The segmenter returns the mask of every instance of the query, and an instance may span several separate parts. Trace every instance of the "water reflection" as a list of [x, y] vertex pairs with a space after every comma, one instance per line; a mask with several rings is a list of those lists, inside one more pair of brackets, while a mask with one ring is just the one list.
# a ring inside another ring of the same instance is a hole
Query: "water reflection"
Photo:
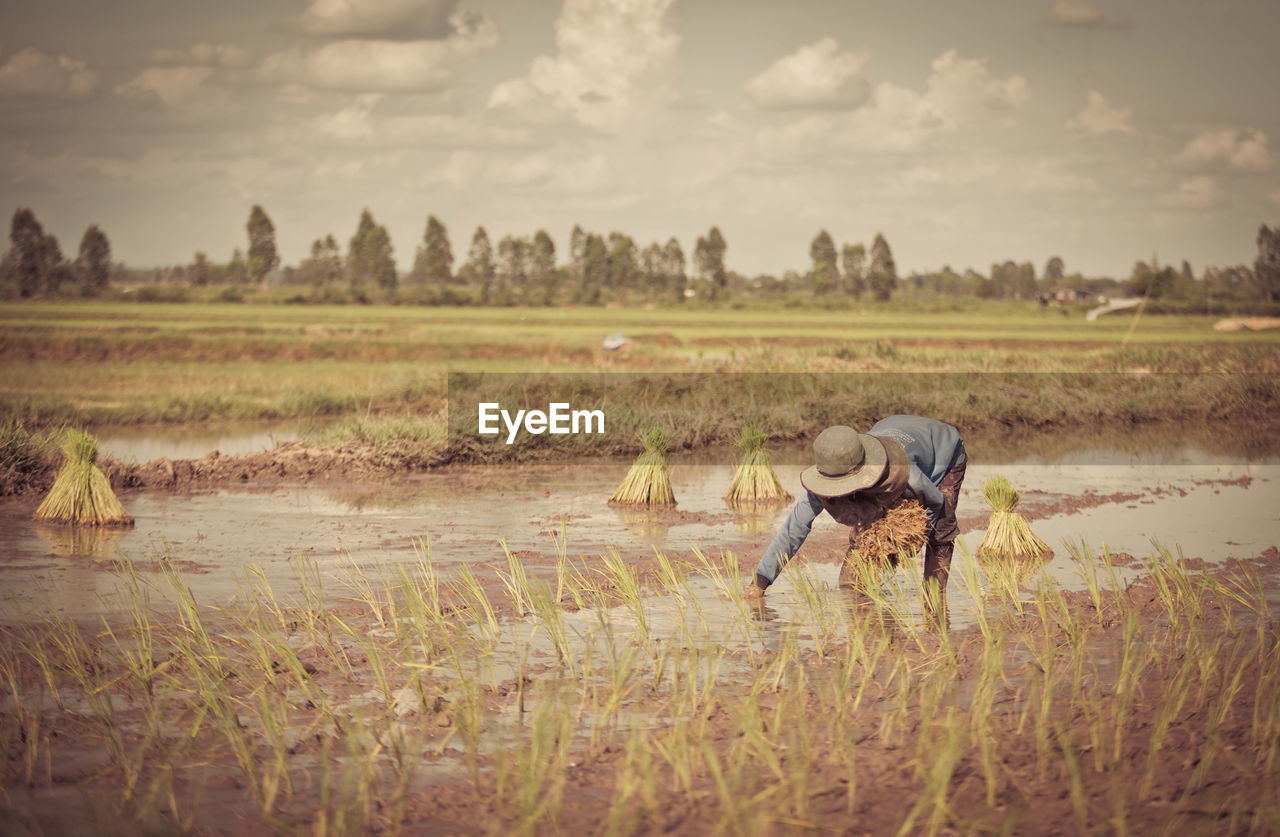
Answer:
[[60, 556], [74, 557], [78, 556], [108, 559], [116, 556], [120, 542], [125, 536], [127, 530], [117, 527], [76, 526], [67, 524], [58, 524], [33, 521], [33, 527], [36, 534], [47, 546], [49, 554]]

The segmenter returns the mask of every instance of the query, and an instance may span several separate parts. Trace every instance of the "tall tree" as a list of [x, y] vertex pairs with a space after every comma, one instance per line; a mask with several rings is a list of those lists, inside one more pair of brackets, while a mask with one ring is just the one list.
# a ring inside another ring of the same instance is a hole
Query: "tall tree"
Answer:
[[39, 258], [40, 272], [45, 292], [51, 295], [58, 293], [62, 286], [73, 278], [70, 269], [66, 263], [59, 244], [55, 236], [46, 233], [41, 240]]
[[611, 232], [608, 237], [608, 274], [607, 283], [614, 296], [622, 297], [629, 290], [637, 286], [640, 273], [637, 245], [631, 237], [619, 232]]
[[45, 236], [42, 226], [30, 209], [20, 207], [12, 217], [10, 237], [12, 248], [13, 273], [19, 297], [31, 297], [38, 293], [44, 280], [45, 244]]
[[110, 274], [110, 245], [107, 238], [97, 225], [90, 225], [86, 230], [81, 240], [77, 262], [77, 271], [86, 290], [92, 293], [98, 293], [107, 287]]
[[598, 304], [603, 300], [604, 285], [610, 269], [609, 251], [603, 237], [594, 233], [587, 233], [583, 245], [583, 261], [582, 276], [577, 295], [577, 301], [583, 304]]
[[1013, 295], [1019, 299], [1034, 299], [1037, 294], [1037, 289], [1034, 266], [1029, 262], [1018, 265], [1016, 270]]
[[540, 229], [535, 234], [529, 259], [530, 284], [536, 291], [535, 300], [544, 305], [553, 305], [557, 297], [559, 277], [555, 262], [555, 245], [550, 235], [544, 230]]
[[528, 282], [528, 264], [531, 245], [529, 241], [522, 237], [507, 235], [500, 240], [497, 250], [498, 261], [497, 266], [494, 301], [504, 306], [526, 299]]
[[482, 304], [488, 304], [495, 276], [492, 245], [485, 229], [482, 225], [476, 229], [472, 238], [467, 261], [460, 272], [465, 278], [468, 285], [475, 289], [478, 301]]
[[1258, 252], [1254, 268], [1255, 280], [1263, 297], [1270, 303], [1280, 299], [1280, 226], [1272, 229], [1262, 224], [1257, 237]]
[[189, 284], [195, 287], [202, 287], [207, 285], [211, 282], [212, 276], [212, 270], [206, 253], [198, 251], [194, 255], [194, 260], [187, 273]]
[[724, 262], [724, 258], [727, 245], [718, 227], [713, 226], [705, 238], [699, 237], [695, 245], [694, 262], [701, 279], [706, 283], [708, 298], [715, 299], [723, 296], [727, 289], [727, 273]]
[[1046, 285], [1046, 290], [1053, 290], [1052, 285], [1062, 281], [1065, 275], [1065, 266], [1062, 258], [1054, 256], [1047, 260], [1044, 272], [1044, 278]]
[[253, 205], [246, 227], [249, 239], [248, 266], [251, 281], [262, 285], [263, 289], [267, 288], [267, 277], [280, 261], [276, 246], [274, 225], [260, 205]]
[[668, 289], [677, 301], [683, 301], [685, 297], [685, 290], [687, 283], [686, 265], [684, 252], [678, 240], [672, 236], [664, 247], [664, 270], [668, 277]]
[[647, 298], [651, 300], [662, 295], [669, 279], [665, 269], [665, 259], [662, 245], [657, 242], [653, 242], [644, 248], [640, 255], [642, 282]]
[[811, 286], [816, 296], [824, 296], [836, 291], [839, 277], [835, 244], [829, 233], [824, 229], [812, 240], [810, 248], [810, 257], [812, 261], [811, 278]]
[[385, 291], [394, 291], [397, 284], [397, 276], [390, 238], [386, 229], [375, 222], [367, 208], [362, 211], [356, 232], [350, 240], [347, 261], [348, 278], [353, 291], [362, 294], [375, 287]]
[[340, 248], [331, 233], [324, 238], [314, 240], [310, 249], [310, 256], [302, 261], [297, 272], [297, 282], [311, 285], [314, 290], [339, 284], [344, 273]]
[[414, 281], [428, 283], [443, 287], [453, 282], [452, 268], [454, 259], [446, 227], [432, 214], [428, 219], [423, 238], [423, 244], [418, 248], [412, 273]]
[[580, 290], [583, 286], [585, 267], [585, 252], [587, 235], [580, 225], [575, 224], [570, 236], [570, 246], [569, 250], [570, 264], [570, 279], [574, 287]]
[[845, 244], [842, 248], [843, 288], [845, 292], [857, 299], [866, 289], [865, 267], [866, 263], [866, 247], [861, 243], [854, 245]]
[[871, 262], [868, 278], [870, 288], [878, 301], [888, 301], [897, 286], [896, 266], [889, 246], [882, 234], [877, 233], [873, 241], [870, 254]]
[[231, 259], [226, 266], [224, 272], [225, 280], [228, 284], [237, 285], [247, 284], [250, 280], [250, 275], [243, 251], [239, 248], [235, 248]]

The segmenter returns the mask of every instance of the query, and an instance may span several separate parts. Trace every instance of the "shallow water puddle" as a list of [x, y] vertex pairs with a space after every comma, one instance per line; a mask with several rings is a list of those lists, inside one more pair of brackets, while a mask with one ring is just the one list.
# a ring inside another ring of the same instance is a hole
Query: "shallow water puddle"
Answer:
[[[730, 549], [736, 556], [745, 580], [790, 506], [746, 514], [728, 509], [721, 498], [731, 478], [731, 467], [675, 463], [671, 475], [678, 503], [674, 510], [652, 511], [612, 508], [606, 502], [628, 465], [471, 467], [432, 472], [379, 487], [318, 485], [125, 494], [121, 497], [138, 522], [134, 530], [97, 532], [36, 524], [29, 519], [38, 497], [0, 502], [0, 617], [47, 607], [73, 614], [106, 612], [113, 606], [102, 598], [114, 589], [111, 560], [122, 557], [145, 563], [167, 554], [204, 602], [233, 598], [249, 565], [259, 565], [278, 594], [296, 593], [299, 557], [311, 560], [330, 578], [340, 577], [343, 566], [387, 566], [416, 561], [426, 547], [442, 573], [459, 564], [475, 565], [477, 575], [493, 581], [493, 569], [506, 566], [502, 542], [535, 573], [550, 573], [561, 532], [569, 555], [592, 558], [614, 548], [629, 562], [650, 560], [656, 550], [681, 555], [696, 547], [711, 556]], [[1212, 463], [1213, 457], [1182, 453], [1174, 464], [1105, 464], [1105, 453], [1054, 464], [970, 465], [958, 508], [963, 527], [956, 571], [981, 541], [988, 509], [981, 492], [987, 477], [1005, 475], [1020, 490], [1034, 529], [1057, 553], [1046, 569], [1060, 585], [1078, 589], [1082, 583], [1064, 544], [1083, 541], [1098, 556], [1103, 547], [1142, 558], [1153, 554], [1152, 539], [1186, 555], [1211, 562], [1256, 556], [1280, 544], [1280, 464]], [[834, 587], [837, 557], [846, 531], [824, 516], [817, 521], [805, 552], [819, 581]], [[777, 469], [785, 487], [797, 494], [800, 466], [783, 464]]]

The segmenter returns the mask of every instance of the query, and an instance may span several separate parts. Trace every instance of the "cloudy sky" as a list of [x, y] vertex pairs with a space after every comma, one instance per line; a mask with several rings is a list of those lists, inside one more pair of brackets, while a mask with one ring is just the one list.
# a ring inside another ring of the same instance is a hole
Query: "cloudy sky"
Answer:
[[327, 232], [346, 243], [364, 206], [391, 231], [399, 266], [408, 269], [430, 213], [444, 221], [460, 254], [478, 224], [497, 237], [548, 229], [563, 254], [571, 227], [631, 233], [641, 245], [677, 236], [687, 249], [713, 224], [725, 233], [728, 266], [747, 274], [806, 269], [811, 238], [825, 227], [839, 245], [886, 235], [902, 270], [977, 267], [1012, 258], [1042, 267], [1051, 254], [1088, 275], [1126, 275], [1136, 259], [1216, 264], [1252, 262], [1259, 223], [1280, 224], [1280, 2], [1265, 0], [621, 0], [0, 0], [0, 212], [28, 205], [71, 253], [88, 223], [100, 224], [117, 258], [139, 266], [189, 262], [197, 249], [223, 261], [243, 242], [250, 206], [260, 202], [274, 220], [283, 257], [294, 264]]

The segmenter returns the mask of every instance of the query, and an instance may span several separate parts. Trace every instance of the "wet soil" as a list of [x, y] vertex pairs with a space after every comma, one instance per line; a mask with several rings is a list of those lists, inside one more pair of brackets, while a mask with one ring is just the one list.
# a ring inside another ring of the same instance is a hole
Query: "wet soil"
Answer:
[[[529, 660], [518, 676], [496, 675], [478, 694], [481, 724], [510, 729], [468, 767], [458, 725], [464, 721], [453, 696], [433, 685], [422, 696], [380, 692], [369, 657], [375, 645], [348, 640], [341, 655], [309, 639], [297, 622], [285, 621], [280, 632], [310, 684], [329, 696], [334, 706], [354, 707], [352, 736], [361, 735], [360, 712], [384, 713], [412, 742], [417, 779], [401, 787], [388, 755], [362, 773], [353, 754], [376, 745], [337, 738], [299, 696], [285, 752], [293, 769], [291, 790], [265, 815], [248, 779], [207, 721], [191, 716], [164, 719], [174, 740], [158, 741], [143, 725], [145, 694], [111, 694], [123, 751], [138, 759], [133, 778], [95, 737], [94, 708], [64, 689], [59, 714], [49, 699], [39, 748], [19, 734], [7, 737], [3, 802], [8, 834], [98, 833], [112, 823], [200, 834], [289, 833], [339, 825], [363, 833], [462, 834], [593, 832], [607, 823], [633, 834], [689, 834], [812, 831], [855, 834], [893, 833], [926, 790], [934, 761], [918, 747], [948, 705], [966, 709], [979, 678], [985, 639], [976, 625], [946, 635], [955, 661], [936, 678], [940, 689], [930, 705], [927, 690], [896, 698], [891, 671], [873, 681], [873, 694], [840, 725], [842, 739], [833, 739], [824, 691], [838, 667], [839, 651], [804, 650], [795, 666], [806, 675], [775, 690], [747, 691], [752, 675], [776, 658], [776, 651], [739, 643], [730, 648], [716, 689], [694, 717], [671, 717], [671, 695], [641, 687], [628, 696], [628, 712], [652, 738], [671, 743], [680, 728], [697, 737], [703, 758], [729, 772], [752, 717], [780, 741], [772, 767], [764, 759], [747, 766], [757, 798], [725, 799], [719, 773], [704, 766], [685, 776], [664, 761], [636, 762], [635, 736], [622, 727], [592, 740], [578, 731], [562, 760], [543, 765], [554, 778], [534, 785], [554, 805], [518, 808], [513, 800], [521, 785], [509, 768], [529, 754], [516, 742], [536, 734], [535, 705], [581, 713], [593, 684], [568, 678], [551, 657]], [[1231, 685], [1234, 701], [1194, 700], [1165, 716], [1161, 697], [1178, 674], [1179, 660], [1153, 657], [1124, 701], [1104, 682], [1115, 675], [1095, 670], [1097, 703], [1079, 702], [1070, 679], [1058, 683], [1052, 732], [1044, 739], [1024, 710], [1042, 699], [1039, 666], [1031, 654], [1009, 652], [989, 720], [999, 768], [993, 781], [977, 747], [964, 749], [949, 773], [947, 803], [938, 823], [943, 831], [1060, 834], [1125, 829], [1134, 834], [1185, 828], [1197, 833], [1273, 833], [1277, 818], [1266, 742], [1256, 741], [1257, 717], [1274, 711], [1274, 697], [1260, 680], [1261, 665], [1243, 667]], [[1062, 601], [1100, 660], [1121, 658], [1132, 636], [1172, 636], [1160, 588], [1141, 578], [1098, 608], [1088, 592], [1066, 592]], [[1065, 611], [1045, 621], [1032, 608], [1005, 616], [1010, 636], [1046, 637], [1057, 665], [1065, 666], [1073, 639]], [[1280, 551], [1215, 569], [1221, 585], [1261, 584], [1274, 603], [1280, 587]], [[908, 668], [937, 666], [944, 636], [937, 631], [894, 642], [890, 663]], [[1208, 598], [1184, 604], [1199, 611], [1196, 629], [1209, 637], [1247, 623], [1247, 612]], [[258, 688], [228, 638], [223, 643], [230, 696], [245, 701]], [[388, 634], [380, 618], [361, 603], [334, 606], [331, 615], [375, 637]], [[1121, 737], [1097, 741], [1097, 715], [1123, 717]], [[1258, 629], [1263, 653], [1280, 642], [1274, 612]], [[218, 636], [232, 637], [242, 626], [212, 612], [207, 626]], [[0, 630], [0, 651], [12, 655], [20, 631]], [[1153, 762], [1146, 743], [1158, 724], [1165, 743]], [[769, 602], [756, 616], [766, 624], [780, 617]], [[175, 636], [181, 625], [158, 623], [157, 636]], [[11, 701], [0, 712], [8, 730], [14, 731]], [[127, 672], [103, 671], [105, 681], [126, 680]], [[128, 786], [137, 799], [113, 807]], [[857, 751], [852, 771], [845, 768], [847, 747]], [[795, 794], [803, 796], [803, 817], [795, 815]], [[85, 625], [91, 644], [106, 640]], [[24, 762], [32, 748], [41, 754], [34, 764]], [[259, 746], [264, 770], [271, 748]], [[155, 797], [153, 787], [169, 787], [168, 796]], [[375, 747], [405, 746], [387, 738]]]

